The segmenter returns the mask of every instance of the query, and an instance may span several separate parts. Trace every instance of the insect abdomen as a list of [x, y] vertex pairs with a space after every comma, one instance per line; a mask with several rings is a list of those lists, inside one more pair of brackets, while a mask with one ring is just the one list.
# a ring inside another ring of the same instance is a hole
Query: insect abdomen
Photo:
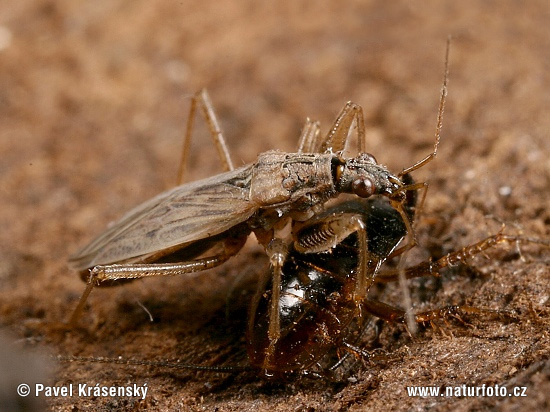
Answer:
[[319, 254], [309, 255], [300, 254], [292, 250], [289, 255], [283, 268], [279, 306], [279, 315], [281, 336], [274, 344], [273, 355], [268, 355], [270, 342], [268, 331], [272, 291], [271, 276], [258, 301], [258, 304], [253, 307], [249, 326], [248, 347], [251, 364], [272, 373], [304, 370], [324, 357], [330, 350], [336, 346], [350, 323], [356, 315], [357, 307], [351, 297], [355, 285], [352, 266], [355, 262], [351, 258], [347, 263], [345, 256], [337, 260], [341, 269], [337, 271], [320, 269], [334, 262], [334, 257], [327, 254], [325, 263]]

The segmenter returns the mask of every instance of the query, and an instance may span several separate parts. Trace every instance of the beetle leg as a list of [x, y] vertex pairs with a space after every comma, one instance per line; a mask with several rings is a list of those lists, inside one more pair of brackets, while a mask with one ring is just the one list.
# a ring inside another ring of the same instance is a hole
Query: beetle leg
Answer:
[[[428, 323], [434, 328], [434, 320], [446, 320], [450, 318], [454, 318], [465, 324], [467, 323], [461, 318], [460, 314], [483, 315], [512, 319], [516, 318], [510, 312], [480, 308], [464, 305], [449, 305], [444, 307], [432, 310], [423, 311], [412, 315], [412, 317], [416, 323], [423, 324]], [[375, 300], [370, 299], [366, 299], [363, 305], [364, 310], [373, 315], [390, 323], [402, 323], [407, 325], [406, 318], [406, 311]]]
[[190, 148], [191, 139], [197, 105], [199, 106], [206, 121], [212, 138], [217, 149], [224, 171], [229, 171], [234, 170], [234, 166], [230, 156], [229, 151], [219, 124], [212, 104], [206, 89], [202, 89], [193, 96], [191, 102], [183, 145], [181, 159], [178, 174], [177, 186], [182, 184], [184, 175], [184, 168]]
[[549, 247], [550, 242], [538, 239], [503, 234], [502, 231], [478, 242], [467, 246], [457, 251], [448, 254], [439, 259], [434, 261], [430, 259], [413, 266], [399, 270], [382, 271], [378, 273], [374, 281], [377, 283], [385, 283], [397, 281], [399, 277], [399, 272], [402, 272], [407, 279], [415, 278], [429, 275], [434, 276], [439, 276], [439, 271], [443, 268], [460, 264], [487, 250], [501, 243], [516, 244], [519, 242], [525, 242], [538, 244]]

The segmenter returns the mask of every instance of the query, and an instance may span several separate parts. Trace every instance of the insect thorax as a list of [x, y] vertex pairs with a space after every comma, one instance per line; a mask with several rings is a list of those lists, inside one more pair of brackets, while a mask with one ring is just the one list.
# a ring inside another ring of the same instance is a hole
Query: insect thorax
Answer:
[[325, 202], [335, 194], [335, 190], [332, 177], [331, 166], [332, 154], [321, 154], [287, 153], [275, 151], [269, 151], [260, 155], [253, 169], [250, 193], [250, 200], [255, 203], [261, 208], [263, 207], [291, 205], [293, 210], [306, 211], [317, 204]]

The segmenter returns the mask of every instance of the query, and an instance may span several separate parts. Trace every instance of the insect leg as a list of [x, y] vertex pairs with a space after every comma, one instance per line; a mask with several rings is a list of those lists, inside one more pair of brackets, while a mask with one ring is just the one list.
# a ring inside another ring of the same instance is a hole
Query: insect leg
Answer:
[[269, 244], [266, 250], [270, 260], [273, 274], [272, 285], [271, 306], [269, 310], [269, 322], [268, 335], [269, 345], [267, 347], [263, 366], [266, 371], [271, 369], [275, 362], [275, 353], [276, 345], [281, 336], [280, 313], [280, 300], [281, 286], [282, 268], [288, 252], [286, 246], [281, 239], [273, 239]]
[[315, 145], [317, 140], [320, 133], [320, 126], [319, 122], [314, 122], [307, 118], [304, 127], [303, 127], [299, 141], [298, 149], [298, 153], [310, 153], [315, 152]]
[[413, 190], [421, 190], [422, 192], [419, 203], [416, 202], [416, 193], [412, 201], [407, 200], [401, 205], [398, 203], [393, 203], [394, 208], [399, 212], [410, 236], [410, 241], [394, 250], [388, 257], [388, 259], [398, 256], [413, 248], [417, 244], [416, 233], [416, 226], [424, 204], [429, 184], [426, 182], [422, 182], [405, 186], [409, 188], [414, 187], [406, 192], [407, 196], [413, 193]]
[[365, 120], [363, 114], [363, 109], [359, 105], [352, 102], [348, 102], [341, 111], [329, 132], [322, 140], [314, 139], [311, 143], [309, 148], [312, 153], [322, 153], [329, 149], [336, 152], [344, 149], [352, 126], [355, 119], [357, 126], [357, 137], [359, 141], [359, 151], [364, 152], [366, 146], [365, 141]]
[[[468, 260], [501, 243], [516, 244], [523, 242], [539, 244], [545, 246], [550, 247], [550, 242], [538, 239], [507, 235], [501, 231], [478, 242], [467, 246], [457, 251], [448, 254], [439, 259], [434, 261], [430, 259], [408, 268], [401, 269], [407, 279], [415, 278], [425, 276], [439, 276], [439, 272], [442, 268], [455, 266]], [[386, 283], [398, 280], [400, 270], [392, 270], [379, 272], [375, 279], [375, 283]]]
[[199, 106], [206, 121], [212, 138], [217, 149], [224, 171], [229, 171], [234, 169], [233, 163], [230, 157], [229, 151], [224, 138], [216, 116], [210, 99], [206, 89], [202, 89], [192, 97], [189, 113], [187, 125], [183, 144], [181, 160], [178, 172], [177, 186], [183, 182], [184, 172], [184, 168], [187, 158], [189, 152], [192, 133], [197, 105]]
[[[387, 322], [394, 323], [405, 323], [406, 319], [406, 312], [403, 310], [373, 299], [366, 299], [363, 305], [364, 309], [369, 313]], [[424, 323], [458, 314], [460, 306], [453, 305], [438, 309], [421, 312], [413, 315], [413, 319], [418, 323]], [[479, 313], [483, 311], [482, 309], [473, 308], [468, 306], [463, 306], [464, 310]]]
[[331, 129], [322, 141], [312, 143], [312, 152], [324, 152], [328, 149], [330, 149], [334, 152], [340, 151], [344, 149], [352, 127], [355, 120], [357, 127], [357, 131], [359, 152], [363, 153], [366, 149], [365, 134], [365, 125], [362, 107], [352, 102], [348, 102], [344, 107], [334, 123]]
[[90, 270], [86, 288], [82, 296], [69, 321], [69, 325], [74, 325], [78, 319], [84, 307], [86, 301], [94, 286], [101, 284], [101, 282], [134, 279], [157, 276], [173, 276], [193, 273], [213, 268], [223, 263], [236, 254], [245, 244], [247, 236], [243, 236], [239, 238], [232, 238], [230, 241], [224, 242], [224, 250], [219, 254], [208, 257], [196, 259], [191, 261], [176, 263], [158, 263], [124, 264], [99, 265]]
[[[445, 321], [450, 318], [454, 318], [465, 324], [464, 321], [460, 315], [467, 314], [478, 316], [486, 315], [501, 318], [513, 319], [516, 317], [508, 312], [474, 307], [466, 305], [449, 305], [441, 308], [419, 312], [411, 315], [415, 323], [422, 324], [429, 323], [432, 327], [436, 327], [434, 321], [439, 320]], [[407, 326], [407, 313], [403, 310], [375, 300], [367, 299], [364, 303], [363, 308], [371, 314], [389, 323], [402, 323]]]
[[[400, 215], [406, 227], [406, 230], [409, 235], [409, 243], [398, 249], [404, 249], [398, 253], [402, 253], [410, 249], [417, 244], [416, 233], [413, 222], [414, 215], [414, 206], [408, 205], [406, 195], [405, 198], [397, 200], [389, 199], [392, 206]], [[423, 190], [424, 192], [422, 202], [423, 204], [428, 184], [424, 182], [419, 183], [412, 183], [404, 186], [400, 192], [406, 193], [417, 190]]]

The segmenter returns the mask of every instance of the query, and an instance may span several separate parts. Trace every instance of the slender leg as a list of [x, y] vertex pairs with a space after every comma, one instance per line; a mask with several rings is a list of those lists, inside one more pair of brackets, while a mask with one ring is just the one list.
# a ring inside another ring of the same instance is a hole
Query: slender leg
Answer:
[[[425, 311], [413, 314], [413, 318], [416, 323], [422, 324], [429, 323], [433, 326], [434, 320], [445, 320], [452, 317], [464, 322], [459, 315], [466, 313], [477, 315], [483, 315], [500, 316], [504, 315], [509, 316], [509, 314], [505, 312], [473, 307], [465, 305], [450, 305], [438, 309]], [[406, 312], [401, 309], [397, 308], [376, 300], [366, 299], [363, 305], [364, 309], [369, 313], [387, 322], [394, 323], [401, 323], [406, 324]]]
[[320, 132], [320, 127], [319, 122], [313, 122], [308, 118], [307, 118], [300, 137], [299, 142], [298, 149], [298, 153], [314, 153], [314, 147], [318, 139]]
[[194, 95], [192, 99], [189, 113], [187, 126], [183, 144], [182, 153], [178, 174], [177, 186], [183, 182], [184, 174], [184, 170], [190, 147], [192, 132], [194, 124], [195, 113], [198, 105], [199, 106], [206, 121], [212, 138], [217, 149], [224, 171], [229, 171], [234, 169], [233, 163], [230, 157], [229, 151], [224, 138], [213, 108], [212, 104], [206, 89], [203, 89]]
[[269, 310], [269, 323], [268, 334], [269, 344], [266, 350], [266, 355], [264, 361], [264, 370], [270, 370], [275, 361], [274, 357], [277, 343], [281, 336], [280, 313], [280, 299], [281, 287], [282, 269], [287, 253], [287, 248], [281, 239], [273, 239], [269, 244], [266, 250], [270, 260], [273, 275], [272, 282], [271, 306]]
[[[416, 233], [416, 226], [424, 204], [429, 185], [426, 181], [412, 185], [408, 185], [408, 190], [422, 190], [422, 193], [420, 201], [417, 206], [415, 201], [413, 204], [401, 204], [397, 203], [393, 205], [400, 214], [407, 228], [407, 233], [411, 233], [410, 239], [406, 244], [394, 250], [388, 257], [388, 259], [401, 255], [412, 248], [417, 244]], [[403, 216], [408, 217], [405, 220]], [[406, 224], [408, 220], [410, 224]]]
[[366, 149], [364, 116], [361, 106], [349, 101], [342, 110], [327, 135], [324, 139], [314, 144], [313, 151], [322, 153], [328, 149], [330, 149], [335, 152], [344, 150], [354, 121], [357, 123], [357, 132], [359, 152], [363, 153]]
[[[408, 244], [404, 246], [404, 251], [409, 250], [417, 244], [416, 234], [411, 219], [406, 210], [404, 204], [404, 200], [389, 200], [394, 209], [398, 211], [406, 227], [406, 230], [409, 235], [409, 239]], [[418, 183], [416, 184], [408, 185], [406, 190], [417, 190], [424, 187], [426, 185], [423, 183]]]
[[[357, 346], [351, 344], [345, 341], [342, 342], [343, 349], [359, 358], [364, 361], [382, 361], [390, 359], [390, 355], [378, 349], [370, 352]], [[342, 358], [334, 365], [330, 367], [331, 371], [335, 369], [345, 360], [346, 356], [342, 356]]]
[[193, 273], [209, 269], [220, 265], [236, 254], [246, 243], [247, 235], [237, 239], [233, 238], [224, 243], [224, 251], [217, 255], [198, 259], [186, 262], [174, 263], [155, 263], [99, 265], [91, 269], [86, 288], [82, 296], [69, 321], [69, 325], [74, 326], [84, 307], [86, 301], [94, 286], [107, 281], [112, 281], [134, 279], [157, 276], [173, 276]]
[[[520, 242], [524, 242], [540, 244], [544, 246], [550, 246], [550, 242], [538, 239], [528, 238], [518, 236], [506, 235], [502, 231], [478, 242], [467, 246], [457, 251], [450, 253], [435, 261], [429, 260], [420, 263], [414, 266], [403, 269], [402, 271], [407, 279], [415, 278], [425, 276], [439, 276], [439, 271], [448, 266], [454, 266], [464, 262], [485, 251], [502, 243], [515, 244]], [[398, 280], [400, 270], [392, 270], [378, 273], [375, 279], [375, 283], [386, 283]]]
[[[407, 285], [404, 269], [406, 265], [407, 254], [405, 252], [414, 247], [417, 243], [416, 234], [414, 226], [414, 222], [412, 222], [405, 208], [405, 201], [398, 201], [391, 200], [390, 202], [399, 213], [405, 225], [407, 234], [406, 237], [409, 241], [395, 252], [400, 254], [399, 262], [397, 268], [397, 276], [402, 293], [405, 306], [408, 310], [406, 314], [407, 320], [407, 324], [412, 334], [416, 332], [417, 328], [411, 313], [410, 309], [412, 309], [412, 302], [409, 289]], [[416, 190], [416, 188], [412, 188], [411, 190]], [[409, 186], [417, 186], [417, 184]]]

